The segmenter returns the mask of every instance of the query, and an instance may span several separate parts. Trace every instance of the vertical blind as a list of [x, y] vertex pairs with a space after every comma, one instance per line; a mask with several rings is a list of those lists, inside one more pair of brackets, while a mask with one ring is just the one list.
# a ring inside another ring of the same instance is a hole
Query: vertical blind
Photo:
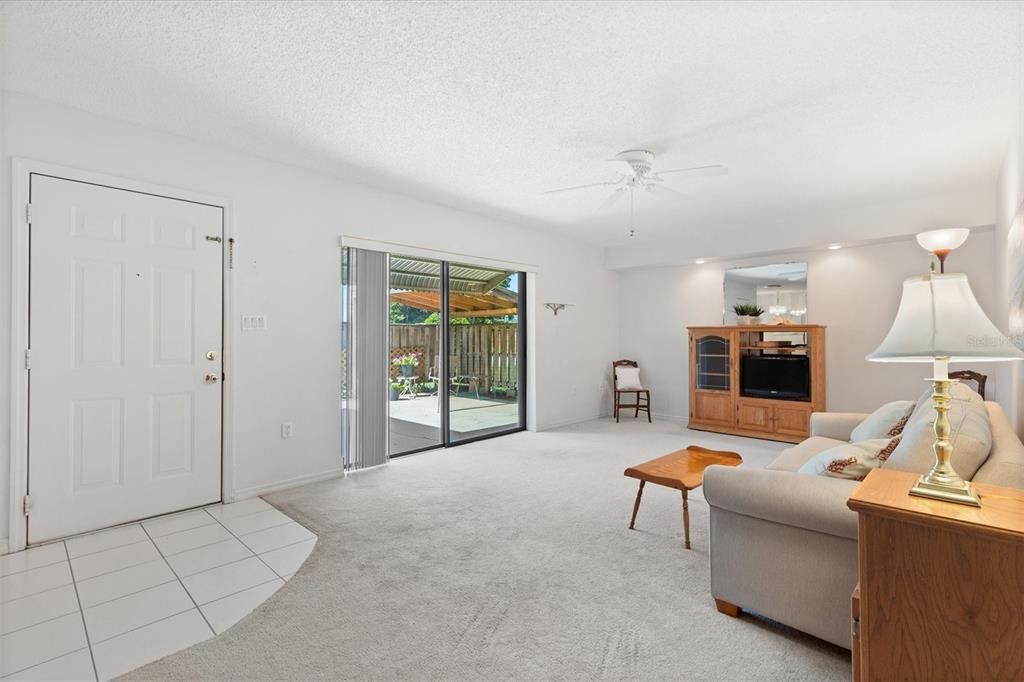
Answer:
[[388, 460], [388, 384], [381, 378], [388, 376], [389, 363], [388, 334], [388, 255], [381, 252], [350, 248], [348, 256], [348, 327], [349, 338], [347, 365], [348, 378], [346, 408], [348, 412], [347, 447], [347, 461], [350, 469], [360, 469], [385, 464]]

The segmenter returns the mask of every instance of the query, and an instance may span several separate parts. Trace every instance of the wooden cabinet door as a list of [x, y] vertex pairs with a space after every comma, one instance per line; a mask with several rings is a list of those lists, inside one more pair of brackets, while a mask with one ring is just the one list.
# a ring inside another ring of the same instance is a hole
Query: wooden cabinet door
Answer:
[[733, 422], [732, 411], [732, 399], [730, 393], [719, 391], [695, 391], [691, 417], [694, 421], [731, 426]]
[[747, 401], [740, 400], [737, 405], [736, 424], [739, 428], [769, 432], [773, 430], [772, 425], [772, 407], [770, 404]]
[[807, 437], [809, 433], [809, 421], [812, 408], [808, 405], [798, 403], [776, 404], [774, 408], [774, 432], [778, 434]]

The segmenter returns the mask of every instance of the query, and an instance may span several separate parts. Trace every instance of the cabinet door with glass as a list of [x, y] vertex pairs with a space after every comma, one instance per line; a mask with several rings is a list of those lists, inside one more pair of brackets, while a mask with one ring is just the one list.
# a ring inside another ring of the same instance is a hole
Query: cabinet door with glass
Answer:
[[731, 424], [733, 420], [733, 410], [731, 389], [732, 375], [732, 362], [731, 357], [733, 341], [730, 335], [711, 332], [693, 332], [691, 338], [691, 371], [694, 377], [691, 405], [691, 418], [697, 421], [724, 424]]

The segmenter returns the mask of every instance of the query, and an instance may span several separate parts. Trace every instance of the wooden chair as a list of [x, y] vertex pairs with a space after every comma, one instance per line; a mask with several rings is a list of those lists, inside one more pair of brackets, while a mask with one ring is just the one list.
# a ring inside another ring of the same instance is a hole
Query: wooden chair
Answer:
[[988, 376], [971, 370], [958, 370], [949, 373], [949, 378], [970, 381], [974, 381], [977, 386], [977, 391], [984, 401], [985, 398], [985, 390]]
[[[614, 395], [614, 414], [617, 424], [619, 421], [619, 414], [620, 408], [634, 408], [634, 417], [637, 418], [641, 410], [646, 412], [650, 424], [651, 420], [650, 399], [650, 393], [648, 389], [633, 389], [619, 390], [618, 383], [617, 368], [622, 367], [638, 368], [638, 362], [630, 360], [617, 360], [612, 363]], [[621, 397], [623, 393], [628, 394], [635, 394], [635, 403], [621, 403]]]

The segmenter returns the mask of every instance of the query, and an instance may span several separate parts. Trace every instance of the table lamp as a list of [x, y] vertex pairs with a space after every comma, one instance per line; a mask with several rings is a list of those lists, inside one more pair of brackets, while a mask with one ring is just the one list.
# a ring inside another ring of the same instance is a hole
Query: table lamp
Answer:
[[[933, 401], [936, 414], [934, 450], [936, 461], [931, 471], [921, 477], [909, 492], [913, 495], [981, 507], [976, 490], [959, 476], [951, 465], [952, 445], [950, 441], [951, 427], [948, 417], [951, 402], [948, 366], [950, 362], [985, 362], [1024, 359], [1024, 354], [1012, 344], [987, 317], [975, 298], [965, 274], [933, 274], [904, 280], [902, 297], [896, 317], [888, 334], [876, 350], [866, 357], [871, 362], [932, 362], [935, 376], [928, 380], [934, 383]], [[945, 240], [931, 232], [928, 239], [918, 241], [927, 249], [930, 244], [940, 244], [943, 251], [941, 257], [944, 262], [951, 243], [962, 244], [965, 238], [959, 230]]]

